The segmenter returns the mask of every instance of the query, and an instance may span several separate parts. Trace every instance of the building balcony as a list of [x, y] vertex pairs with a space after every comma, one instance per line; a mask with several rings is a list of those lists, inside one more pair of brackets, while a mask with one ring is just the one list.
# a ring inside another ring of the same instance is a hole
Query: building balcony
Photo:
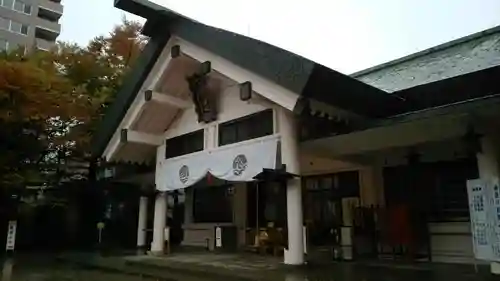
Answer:
[[35, 43], [37, 49], [45, 51], [49, 51], [55, 46], [55, 42], [53, 41], [49, 41], [44, 39], [38, 38], [37, 37]]
[[61, 25], [57, 22], [49, 21], [49, 20], [38, 17], [36, 25], [35, 36], [35, 37], [47, 40], [48, 41], [55, 41], [60, 34], [61, 32]]
[[63, 14], [63, 8], [64, 8], [62, 4], [54, 1], [48, 0], [40, 0], [39, 4], [39, 8], [38, 15], [39, 17], [48, 19], [54, 21], [58, 21]]

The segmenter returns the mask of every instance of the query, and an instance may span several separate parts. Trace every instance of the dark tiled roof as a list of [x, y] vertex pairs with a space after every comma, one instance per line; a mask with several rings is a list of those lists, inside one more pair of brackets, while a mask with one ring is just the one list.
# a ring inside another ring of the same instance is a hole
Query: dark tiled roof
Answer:
[[[326, 103], [334, 104], [338, 107], [352, 111], [358, 114], [376, 118], [386, 112], [385, 108], [372, 106], [368, 109], [366, 103], [371, 103], [382, 106], [383, 103], [399, 103], [397, 99], [378, 89], [358, 81], [348, 76], [323, 66], [308, 59], [264, 42], [223, 30], [204, 25], [193, 20], [177, 15], [170, 11], [146, 0], [116, 0], [115, 5], [120, 8], [149, 19], [145, 27], [158, 21], [168, 22], [162, 26], [165, 30], [224, 58], [243, 68], [251, 71], [305, 97], [313, 98]], [[311, 82], [328, 85], [328, 87], [312, 87]], [[363, 104], [356, 101], [361, 97], [369, 101]], [[148, 30], [149, 35], [155, 35]], [[161, 32], [157, 35], [161, 36]]]
[[[370, 115], [374, 117], [381, 113], [374, 114], [377, 108], [365, 112], [366, 104], [356, 102], [353, 97], [364, 97], [380, 103], [395, 98], [380, 90], [362, 83], [348, 76], [329, 69], [325, 72], [325, 67], [300, 56], [263, 42], [216, 28], [210, 27], [175, 14], [146, 0], [115, 0], [116, 7], [148, 19], [144, 27], [143, 33], [151, 37], [151, 41], [138, 59], [139, 63], [135, 67], [118, 94], [116, 100], [107, 113], [93, 140], [92, 146], [94, 155], [100, 155], [111, 138], [159, 55], [170, 34], [174, 34], [222, 57], [248, 70], [258, 74], [296, 93], [328, 103], [335, 102], [336, 106], [347, 109], [362, 115]], [[319, 82], [329, 82], [329, 90], [314, 91], [314, 87], [306, 86], [310, 79]], [[343, 96], [348, 90], [353, 98], [347, 99]], [[350, 86], [343, 85], [347, 82]]]
[[[96, 157], [101, 155], [164, 47], [172, 33], [226, 59], [241, 67], [258, 74], [302, 96], [300, 100], [314, 99], [368, 117], [381, 118], [418, 109], [437, 102], [428, 100], [420, 101], [419, 92], [426, 91], [430, 96], [435, 92], [433, 84], [442, 80], [500, 65], [500, 27], [467, 37], [376, 67], [348, 76], [292, 53], [260, 41], [219, 29], [213, 28], [175, 14], [164, 8], [145, 0], [115, 0], [116, 7], [148, 19], [144, 27], [143, 33], [151, 38], [149, 44], [139, 58], [137, 64], [118, 93], [116, 100], [107, 113], [93, 140], [93, 153]], [[430, 85], [423, 90], [416, 87], [424, 84]], [[439, 99], [441, 105], [449, 101]], [[408, 96], [406, 101], [397, 96]], [[443, 84], [439, 83], [438, 87], [447, 88]], [[397, 92], [394, 96], [387, 92]], [[411, 92], [401, 91], [408, 88]]]
[[[348, 76], [323, 66], [300, 56], [264, 42], [194, 22], [186, 18], [178, 17], [171, 26], [171, 32], [188, 41], [224, 58], [241, 67], [251, 71], [306, 98], [318, 100], [369, 117], [380, 117], [386, 113], [388, 104], [397, 104], [402, 106], [400, 100], [376, 88], [360, 82]], [[360, 98], [365, 99], [363, 103], [358, 102]]]
[[385, 91], [389, 92], [393, 92], [449, 78], [455, 77], [493, 67], [500, 65], [500, 26], [499, 26], [452, 41], [443, 44], [417, 53], [352, 74], [351, 76], [363, 82]]

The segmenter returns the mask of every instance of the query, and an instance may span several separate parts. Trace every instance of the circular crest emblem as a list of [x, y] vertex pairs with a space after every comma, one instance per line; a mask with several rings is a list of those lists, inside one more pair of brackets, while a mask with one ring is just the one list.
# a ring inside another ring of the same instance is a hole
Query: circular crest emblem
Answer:
[[180, 168], [179, 173], [179, 180], [184, 184], [188, 181], [189, 175], [189, 170], [188, 166], [184, 165]]
[[236, 156], [233, 161], [233, 171], [234, 175], [239, 176], [245, 171], [248, 165], [248, 162], [246, 156], [242, 154], [240, 154]]

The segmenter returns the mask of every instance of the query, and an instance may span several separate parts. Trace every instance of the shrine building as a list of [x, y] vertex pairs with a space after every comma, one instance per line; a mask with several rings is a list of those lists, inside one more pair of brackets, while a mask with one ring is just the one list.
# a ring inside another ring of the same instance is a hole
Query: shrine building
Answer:
[[[262, 231], [279, 235], [277, 246], [285, 264], [302, 265], [306, 256], [320, 248], [337, 247], [347, 259], [374, 259], [410, 256], [417, 261], [474, 263], [466, 181], [470, 179], [495, 177], [499, 174], [500, 108], [500, 28], [494, 28], [462, 38], [350, 75], [343, 74], [310, 60], [266, 43], [202, 24], [173, 13], [166, 7], [143, 0], [115, 0], [116, 7], [147, 19], [143, 32], [149, 39], [101, 124], [93, 140], [94, 156], [104, 159], [106, 163], [150, 165], [151, 173], [122, 175], [121, 181], [129, 179], [139, 186], [152, 186], [156, 192], [141, 197], [138, 218], [138, 246], [149, 248], [152, 255], [165, 253], [165, 231], [173, 204], [168, 197], [181, 194], [183, 208], [180, 245], [202, 247], [212, 250], [231, 244], [236, 252], [259, 246]], [[152, 216], [154, 223], [148, 227], [147, 219]], [[151, 244], [148, 239], [149, 227], [152, 233]]]

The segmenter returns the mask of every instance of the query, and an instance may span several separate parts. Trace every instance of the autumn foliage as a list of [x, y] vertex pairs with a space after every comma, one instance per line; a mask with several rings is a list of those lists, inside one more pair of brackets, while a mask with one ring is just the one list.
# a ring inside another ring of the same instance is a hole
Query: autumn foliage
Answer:
[[25, 121], [46, 120], [51, 117], [57, 116], [64, 119], [78, 118], [79, 120], [83, 120], [88, 117], [87, 107], [88, 99], [83, 93], [74, 89], [71, 81], [56, 71], [52, 65], [47, 66], [39, 65], [32, 61], [28, 60], [20, 60], [14, 61], [0, 60], [0, 102], [1, 106], [0, 119], [3, 122], [14, 122]]
[[87, 157], [89, 148], [89, 141], [96, 126], [109, 104], [113, 101], [124, 75], [140, 52], [144, 42], [139, 33], [141, 27], [140, 23], [125, 21], [107, 36], [97, 37], [86, 46], [79, 46], [61, 42], [50, 52], [37, 51], [25, 52], [21, 50], [0, 54], [0, 185], [22, 185], [32, 181], [44, 184], [54, 181], [52, 167], [58, 168], [70, 157]]

